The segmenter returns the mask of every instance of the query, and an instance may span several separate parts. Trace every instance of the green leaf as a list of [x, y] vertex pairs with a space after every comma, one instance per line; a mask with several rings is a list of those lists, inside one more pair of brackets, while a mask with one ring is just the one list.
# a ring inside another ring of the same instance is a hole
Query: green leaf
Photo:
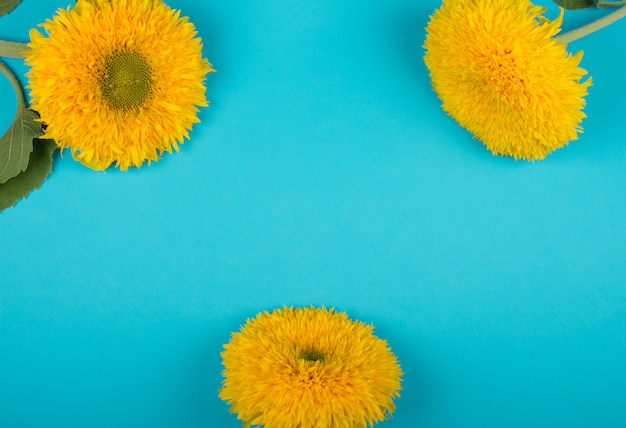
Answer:
[[566, 9], [580, 9], [587, 8], [592, 6], [596, 6], [600, 8], [618, 7], [619, 6], [626, 5], [626, 0], [554, 0], [554, 2]]
[[594, 0], [594, 1], [599, 8], [603, 8], [616, 7], [624, 5], [626, 5], [626, 0]]
[[8, 13], [19, 4], [21, 0], [0, 0], [0, 16], [4, 15]]
[[554, 0], [558, 5], [566, 9], [578, 9], [587, 8], [595, 5], [595, 0]]
[[42, 135], [42, 124], [36, 120], [39, 118], [37, 113], [27, 108], [19, 81], [6, 65], [0, 60], [0, 71], [5, 74], [10, 81], [16, 93], [18, 103], [16, 114], [11, 124], [7, 130], [0, 138], [0, 185], [13, 177], [24, 171], [28, 165], [30, 154], [32, 150], [33, 139]]
[[30, 157], [27, 169], [20, 174], [0, 185], [0, 211], [12, 206], [21, 199], [24, 198], [32, 191], [40, 188], [43, 182], [52, 170], [52, 164], [53, 154], [57, 147], [56, 143], [52, 140], [35, 139], [33, 150]]
[[42, 124], [36, 121], [38, 114], [31, 110], [18, 107], [18, 111], [10, 127], [0, 139], [0, 184], [1, 184], [24, 171], [28, 165], [30, 154], [33, 149], [33, 138], [40, 136], [42, 133]]

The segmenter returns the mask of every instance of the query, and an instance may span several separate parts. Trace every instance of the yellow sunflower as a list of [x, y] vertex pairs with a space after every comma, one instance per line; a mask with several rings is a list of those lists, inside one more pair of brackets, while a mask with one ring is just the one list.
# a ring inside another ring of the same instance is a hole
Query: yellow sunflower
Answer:
[[202, 43], [192, 23], [159, 0], [77, 0], [75, 8], [59, 9], [54, 18], [41, 24], [47, 36], [34, 29], [30, 33], [29, 49], [25, 54], [27, 64], [31, 67], [27, 73], [33, 109], [38, 111], [46, 127], [44, 138], [54, 139], [61, 148], [70, 148], [75, 158], [93, 169], [105, 169], [114, 162], [124, 171], [130, 166], [141, 166], [144, 161], [157, 161], [162, 151], [170, 152], [182, 144], [193, 124], [198, 122], [198, 106], [207, 106], [204, 81], [208, 72], [214, 71], [208, 61], [202, 57]]
[[587, 72], [578, 66], [583, 52], [572, 55], [566, 51], [566, 45], [554, 37], [560, 30], [563, 12], [552, 22], [540, 15], [546, 10], [526, 0], [443, 0], [442, 6], [433, 14], [427, 27], [425, 62], [430, 72], [433, 87], [441, 99], [443, 109], [485, 144], [493, 153], [531, 160], [544, 158], [550, 152], [577, 138], [577, 133], [582, 131], [580, 124], [585, 115], [582, 111], [591, 79], [581, 80]]
[[393, 398], [399, 396], [401, 372], [398, 362], [385, 341], [372, 335], [373, 327], [348, 319], [346, 314], [323, 308], [286, 308], [261, 313], [244, 325], [240, 332], [234, 333], [222, 354], [224, 369], [223, 387], [219, 392], [219, 397], [232, 405], [231, 412], [237, 413], [246, 428], [256, 425], [272, 428], [359, 428], [373, 425], [389, 416], [395, 410]]

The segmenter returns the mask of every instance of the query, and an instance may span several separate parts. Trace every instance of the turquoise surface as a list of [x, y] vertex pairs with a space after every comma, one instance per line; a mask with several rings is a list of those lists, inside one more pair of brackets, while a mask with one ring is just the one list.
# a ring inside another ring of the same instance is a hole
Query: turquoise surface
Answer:
[[[148, 427], [161, 428], [241, 427], [219, 397], [222, 346], [249, 316], [284, 305], [326, 305], [375, 326], [375, 333], [388, 341], [405, 371], [402, 394], [392, 419], [378, 425], [385, 428], [626, 427], [626, 159], [624, 86], [626, 20], [569, 46], [573, 50], [585, 49], [582, 65], [593, 77], [580, 139], [535, 163], [493, 156], [441, 110], [422, 60], [425, 23], [441, 2], [432, 0], [199, 1], [173, 0], [168, 3], [192, 19], [204, 41], [204, 53], [218, 71], [207, 78], [209, 105], [181, 151], [140, 170], [95, 172], [74, 161], [68, 151], [55, 158], [53, 173], [37, 193], [0, 214], [0, 428]], [[24, 0], [13, 13], [0, 19], [0, 38], [27, 41], [29, 30], [69, 3], [57, 0]], [[8, 82], [0, 78], [0, 126], [5, 130], [16, 103]], [[607, 11], [566, 12], [564, 29], [588, 22]], [[9, 63], [22, 77], [26, 69], [20, 60]], [[556, 17], [559, 11], [552, 5], [546, 15]]]

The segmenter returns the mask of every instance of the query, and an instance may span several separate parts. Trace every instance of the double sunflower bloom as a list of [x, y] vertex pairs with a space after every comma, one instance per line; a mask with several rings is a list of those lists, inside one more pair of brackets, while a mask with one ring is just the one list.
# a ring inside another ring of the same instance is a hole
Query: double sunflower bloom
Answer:
[[549, 153], [575, 139], [582, 130], [580, 124], [585, 115], [582, 111], [591, 79], [582, 80], [587, 71], [579, 67], [582, 51], [574, 55], [567, 52], [566, 45], [554, 37], [560, 32], [562, 14], [552, 22], [541, 16], [546, 8], [539, 7], [526, 0], [444, 0], [442, 5], [431, 17], [427, 29], [425, 62], [430, 72], [433, 87], [439, 96], [444, 110], [485, 145], [492, 153], [530, 160], [543, 159]]
[[224, 369], [223, 387], [218, 394], [231, 405], [231, 412], [237, 413], [246, 428], [259, 425], [268, 428], [362, 428], [371, 426], [389, 417], [395, 409], [393, 399], [399, 396], [402, 371], [387, 342], [373, 335], [373, 326], [350, 320], [346, 313], [315, 307], [295, 308], [285, 307], [274, 311], [260, 313], [232, 335], [222, 354]]
[[123, 170], [159, 159], [160, 153], [178, 149], [194, 123], [198, 122], [198, 107], [207, 106], [204, 82], [207, 73], [214, 71], [202, 54], [202, 43], [192, 23], [159, 0], [77, 0], [74, 9], [59, 10], [54, 18], [41, 25], [46, 34], [31, 29], [29, 48], [25, 55], [30, 68], [28, 75], [32, 108], [38, 112], [46, 126], [44, 138], [54, 139], [60, 148], [69, 148], [75, 158], [92, 169], [105, 169], [113, 163]]

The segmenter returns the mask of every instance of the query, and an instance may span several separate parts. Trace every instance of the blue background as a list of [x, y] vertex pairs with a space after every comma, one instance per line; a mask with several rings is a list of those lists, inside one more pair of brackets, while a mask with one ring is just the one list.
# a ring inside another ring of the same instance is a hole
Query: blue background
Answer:
[[[439, 0], [194, 1], [172, 0], [168, 3], [191, 18], [204, 41], [205, 54], [218, 71], [207, 78], [209, 106], [181, 151], [141, 170], [94, 172], [74, 161], [68, 151], [56, 159], [53, 172], [41, 189], [0, 215], [0, 428], [137, 427], [241, 427], [216, 394], [221, 382], [221, 349], [231, 333], [257, 312], [287, 305], [327, 305], [375, 326], [375, 333], [388, 341], [405, 371], [402, 394], [392, 419], [378, 425], [385, 428], [626, 427], [626, 144], [624, 134], [625, 20], [570, 46], [571, 50], [585, 49], [582, 65], [593, 77], [581, 139], [535, 163], [493, 156], [441, 110], [422, 60], [425, 25]], [[0, 38], [27, 41], [29, 29], [48, 18], [66, 2], [25, 0], [10, 15], [0, 18]], [[0, 125], [6, 130], [16, 104], [8, 81], [0, 78]], [[566, 13], [565, 30], [607, 12], [589, 10]], [[15, 59], [10, 65], [22, 76], [27, 68]], [[559, 11], [552, 5], [546, 15], [554, 18]]]

